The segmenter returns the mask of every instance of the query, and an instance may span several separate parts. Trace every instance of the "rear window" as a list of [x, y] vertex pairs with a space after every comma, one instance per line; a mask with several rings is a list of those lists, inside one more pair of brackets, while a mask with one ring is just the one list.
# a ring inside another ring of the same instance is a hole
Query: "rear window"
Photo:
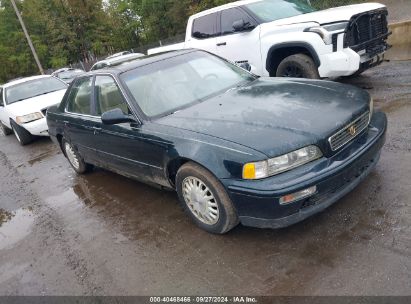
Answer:
[[207, 15], [194, 19], [193, 23], [192, 36], [193, 37], [199, 39], [204, 39], [214, 37], [217, 35], [216, 24], [217, 19], [216, 15], [218, 14], [215, 13]]
[[17, 84], [9, 87], [5, 89], [5, 99], [7, 104], [11, 104], [20, 101], [34, 97], [50, 93], [56, 91], [66, 89], [67, 85], [63, 82], [53, 77], [48, 77], [44, 78], [41, 78]]

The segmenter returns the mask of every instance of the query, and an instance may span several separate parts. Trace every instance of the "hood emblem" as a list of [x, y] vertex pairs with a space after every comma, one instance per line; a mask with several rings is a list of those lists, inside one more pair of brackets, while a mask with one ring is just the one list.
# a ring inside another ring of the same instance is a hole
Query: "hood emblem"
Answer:
[[354, 125], [352, 126], [348, 129], [349, 134], [352, 136], [354, 136], [357, 132], [357, 130], [355, 126]]

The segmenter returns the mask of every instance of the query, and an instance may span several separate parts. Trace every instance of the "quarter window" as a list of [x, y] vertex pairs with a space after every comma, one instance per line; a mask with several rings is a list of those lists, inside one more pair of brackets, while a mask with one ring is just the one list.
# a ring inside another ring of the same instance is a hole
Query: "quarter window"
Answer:
[[193, 26], [192, 35], [194, 38], [203, 39], [214, 37], [217, 35], [216, 27], [217, 15], [216, 13], [212, 13], [198, 18], [193, 21]]
[[124, 114], [129, 114], [129, 110], [126, 102], [121, 92], [113, 78], [109, 76], [96, 76], [95, 85], [96, 111], [97, 115], [101, 116], [100, 115], [105, 112], [111, 110], [118, 108], [122, 110]]
[[72, 87], [68, 97], [67, 111], [80, 114], [91, 115], [91, 95], [92, 77], [88, 77], [84, 78], [77, 79]]
[[221, 29], [222, 35], [234, 33], [235, 31], [233, 27], [233, 23], [242, 19], [246, 24], [247, 22], [251, 25], [255, 24], [254, 23], [249, 16], [244, 13], [244, 12], [237, 8], [230, 8], [232, 9], [228, 9], [221, 12]]

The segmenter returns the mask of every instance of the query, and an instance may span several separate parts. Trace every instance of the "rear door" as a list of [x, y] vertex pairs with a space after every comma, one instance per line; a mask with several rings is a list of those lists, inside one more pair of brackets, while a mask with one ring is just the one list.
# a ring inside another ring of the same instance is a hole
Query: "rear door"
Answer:
[[70, 91], [67, 102], [65, 111], [64, 128], [64, 138], [70, 142], [75, 147], [86, 162], [94, 163], [98, 160], [95, 148], [97, 144], [96, 132], [100, 129], [101, 122], [98, 116], [93, 115], [92, 96], [92, 89], [93, 75], [76, 79]]
[[[252, 71], [261, 74], [260, 70], [261, 68], [261, 55], [260, 46], [259, 27], [256, 28], [257, 22], [242, 9], [235, 7], [237, 8], [232, 8], [221, 11], [219, 15], [221, 27], [221, 36], [216, 38], [216, 45], [217, 47], [216, 54], [238, 64], [245, 63], [249, 63], [252, 67]], [[241, 31], [235, 31], [233, 26], [234, 22], [240, 21], [243, 20], [245, 24], [247, 24], [248, 28]]]
[[217, 50], [216, 47], [216, 37], [219, 33], [217, 24], [218, 20], [217, 18], [218, 14], [217, 13], [214, 13], [199, 17], [193, 20], [192, 26], [191, 33], [187, 32], [186, 34], [188, 38], [186, 41], [186, 48], [195, 48], [204, 50], [215, 54]]

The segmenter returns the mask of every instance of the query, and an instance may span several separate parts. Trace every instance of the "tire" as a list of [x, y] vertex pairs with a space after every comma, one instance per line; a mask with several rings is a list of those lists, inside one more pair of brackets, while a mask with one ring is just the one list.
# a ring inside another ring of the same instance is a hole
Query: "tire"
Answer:
[[[222, 185], [209, 171], [194, 163], [190, 162], [183, 165], [178, 171], [176, 177], [176, 189], [178, 194], [179, 200], [185, 211], [196, 225], [208, 232], [215, 234], [223, 234], [229, 231], [240, 223], [234, 207], [226, 191]], [[204, 194], [209, 197], [205, 198]], [[191, 199], [194, 195], [194, 200]]]
[[28, 144], [32, 142], [33, 140], [33, 136], [25, 129], [13, 121], [11, 121], [11, 123], [12, 129], [19, 143], [23, 146]]
[[13, 132], [13, 130], [4, 125], [1, 121], [0, 123], [0, 128], [5, 136], [11, 135]]
[[75, 171], [75, 172], [79, 174], [83, 174], [88, 172], [92, 170], [93, 166], [90, 164], [86, 163], [75, 148], [67, 141], [63, 139], [62, 142], [62, 147], [65, 155], [69, 162], [71, 166]]
[[304, 54], [296, 54], [287, 57], [281, 61], [277, 69], [276, 74], [277, 77], [288, 77], [301, 78], [316, 79], [320, 79], [318, 69], [314, 62], [312, 58]]

